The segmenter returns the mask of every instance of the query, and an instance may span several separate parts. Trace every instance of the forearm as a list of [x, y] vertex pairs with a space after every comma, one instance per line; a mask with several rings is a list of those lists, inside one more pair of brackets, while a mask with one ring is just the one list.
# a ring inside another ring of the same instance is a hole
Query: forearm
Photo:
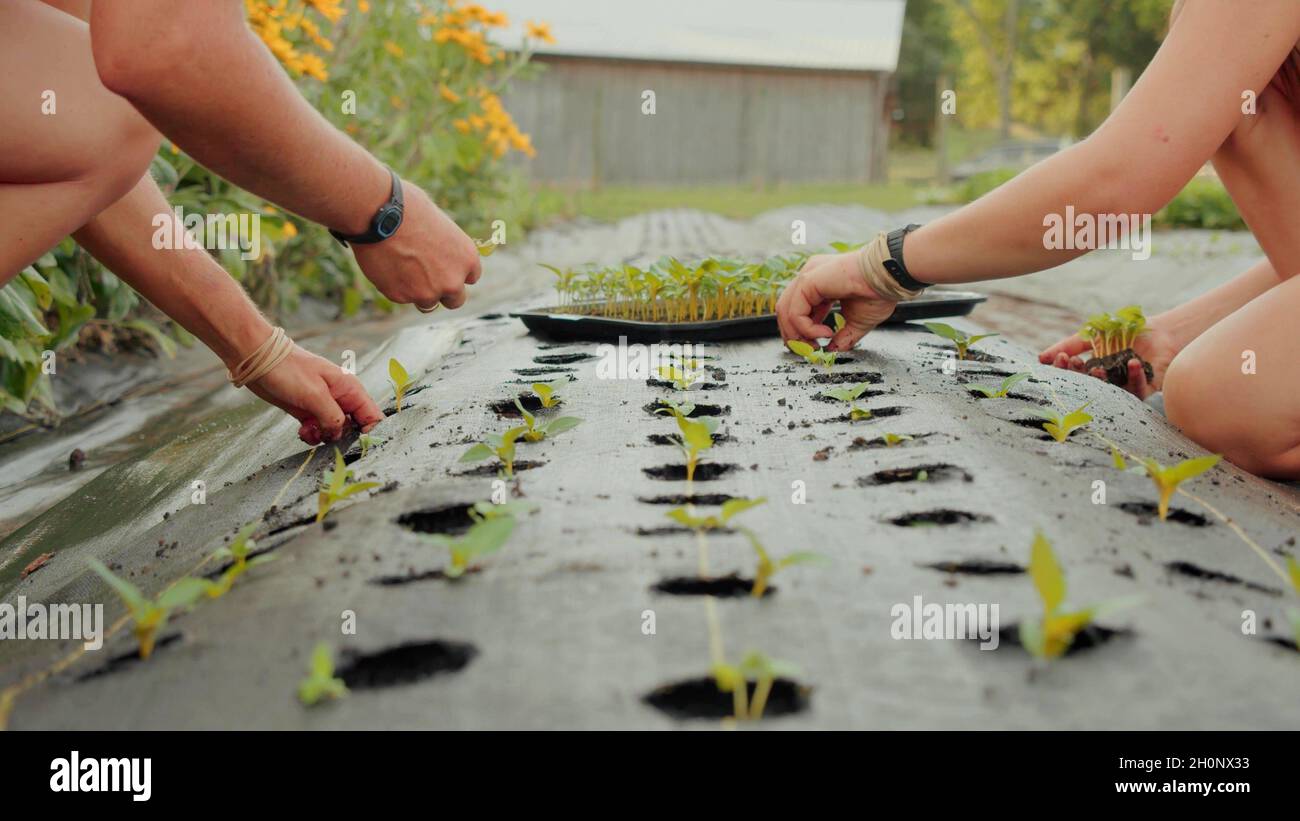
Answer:
[[97, 68], [105, 85], [129, 100], [156, 127], [206, 167], [239, 186], [304, 217], [350, 234], [365, 231], [376, 208], [390, 197], [391, 179], [381, 163], [325, 120], [303, 98], [268, 49], [246, 26], [244, 4], [238, 0], [99, 0], [92, 8], [91, 33]]
[[272, 328], [237, 283], [205, 250], [193, 248], [155, 249], [152, 239], [159, 230], [154, 221], [160, 214], [168, 221], [166, 231], [172, 232], [173, 212], [153, 180], [146, 175], [132, 191], [74, 234], [74, 239], [105, 266], [216, 353], [229, 368], [241, 361], [270, 335]]
[[1168, 333], [1176, 350], [1180, 350], [1209, 328], [1281, 282], [1271, 263], [1266, 258], [1229, 281], [1175, 308], [1151, 318], [1150, 323]]

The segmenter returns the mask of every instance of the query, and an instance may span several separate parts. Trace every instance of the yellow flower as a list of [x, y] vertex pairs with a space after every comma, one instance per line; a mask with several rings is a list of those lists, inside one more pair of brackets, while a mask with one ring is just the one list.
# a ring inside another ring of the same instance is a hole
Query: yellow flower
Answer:
[[286, 237], [295, 237], [298, 233], [296, 226], [292, 222], [286, 221], [283, 225], [283, 232]]
[[405, 107], [405, 104], [401, 97], [393, 94], [390, 98], [390, 103], [394, 108], [401, 109]]
[[536, 23], [529, 20], [526, 24], [527, 37], [551, 44], [556, 42], [549, 28], [549, 24], [543, 23]]
[[466, 134], [470, 132], [471, 128], [470, 123], [464, 119], [457, 119], [452, 122], [454, 128], [461, 134]]
[[459, 104], [462, 100], [461, 96], [444, 83], [439, 85], [439, 92], [443, 99], [452, 104]]
[[359, 10], [363, 13], [368, 13], [370, 9], [370, 3], [366, 0], [358, 0], [358, 6]]
[[390, 40], [386, 40], [383, 44], [384, 48], [395, 58], [403, 58], [405, 53], [403, 49], [396, 43]]

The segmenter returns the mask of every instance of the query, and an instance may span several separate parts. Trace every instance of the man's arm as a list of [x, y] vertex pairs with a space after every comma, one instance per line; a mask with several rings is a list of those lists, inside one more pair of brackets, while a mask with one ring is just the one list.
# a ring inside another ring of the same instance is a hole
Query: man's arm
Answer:
[[[379, 206], [388, 200], [392, 182], [384, 165], [338, 130], [306, 102], [267, 48], [248, 28], [241, 0], [96, 0], [91, 11], [91, 35], [96, 67], [105, 86], [130, 101], [156, 128], [210, 170], [288, 210], [346, 234], [364, 233]], [[415, 186], [407, 184], [405, 223], [395, 236], [375, 245], [354, 247], [362, 269], [387, 297], [399, 302], [457, 307], [464, 301], [464, 285], [477, 279], [480, 263], [474, 243]]]

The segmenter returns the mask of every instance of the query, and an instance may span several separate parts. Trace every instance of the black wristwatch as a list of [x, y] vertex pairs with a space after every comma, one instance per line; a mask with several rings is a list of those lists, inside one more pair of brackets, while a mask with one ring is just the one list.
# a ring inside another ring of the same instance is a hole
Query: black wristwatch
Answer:
[[899, 285], [908, 290], [921, 290], [931, 286], [926, 283], [920, 282], [910, 275], [904, 262], [903, 251], [904, 237], [921, 226], [917, 224], [910, 224], [905, 227], [890, 232], [887, 236], [887, 246], [891, 258], [883, 260], [883, 265]]
[[396, 233], [402, 223], [404, 210], [401, 182], [397, 174], [389, 167], [392, 183], [390, 199], [379, 208], [372, 220], [368, 230], [364, 234], [352, 235], [345, 235], [331, 228], [330, 233], [344, 246], [351, 244], [372, 244], [380, 242]]

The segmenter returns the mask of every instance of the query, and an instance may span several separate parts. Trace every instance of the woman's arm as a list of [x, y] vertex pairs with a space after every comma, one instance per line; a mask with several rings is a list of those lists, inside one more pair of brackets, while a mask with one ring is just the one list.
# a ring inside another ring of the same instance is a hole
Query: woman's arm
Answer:
[[[173, 219], [171, 208], [152, 179], [146, 176], [133, 190], [74, 234], [74, 239], [103, 264], [216, 353], [231, 370], [269, 337], [273, 330], [235, 280], [203, 249], [156, 249], [152, 242], [157, 214]], [[348, 415], [364, 430], [382, 420], [383, 415], [356, 378], [337, 365], [295, 346], [289, 357], [265, 376], [247, 386], [257, 395], [301, 421], [300, 436], [310, 444], [340, 438]]]

